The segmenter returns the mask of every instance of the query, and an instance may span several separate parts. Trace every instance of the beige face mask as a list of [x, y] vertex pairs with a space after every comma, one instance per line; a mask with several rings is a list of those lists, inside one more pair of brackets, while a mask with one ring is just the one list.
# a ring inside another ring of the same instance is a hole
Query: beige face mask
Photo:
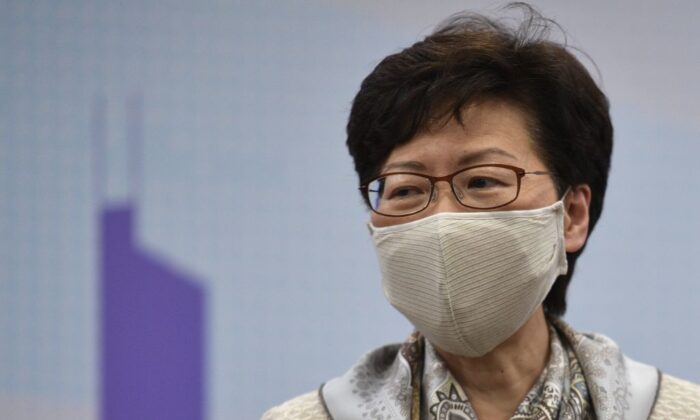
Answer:
[[562, 200], [542, 209], [518, 211], [442, 213], [404, 224], [378, 228], [370, 225], [379, 260], [385, 296], [392, 305], [409, 319], [418, 330], [434, 345], [453, 354], [474, 357], [486, 354], [521, 328], [543, 301], [557, 277], [568, 272], [563, 233], [564, 209]]

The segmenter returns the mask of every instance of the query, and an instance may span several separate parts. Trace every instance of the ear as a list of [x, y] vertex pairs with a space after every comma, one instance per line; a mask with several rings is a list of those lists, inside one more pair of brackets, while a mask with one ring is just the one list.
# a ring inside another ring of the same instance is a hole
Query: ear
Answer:
[[582, 184], [571, 188], [564, 200], [565, 215], [564, 224], [564, 235], [566, 252], [571, 253], [578, 251], [583, 247], [587, 239], [589, 223], [589, 209], [591, 198], [591, 188], [586, 184]]

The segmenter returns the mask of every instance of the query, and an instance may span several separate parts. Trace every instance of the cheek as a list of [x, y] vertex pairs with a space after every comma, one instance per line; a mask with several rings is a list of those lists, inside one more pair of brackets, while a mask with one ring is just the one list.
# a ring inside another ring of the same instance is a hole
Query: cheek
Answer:
[[543, 175], [540, 180], [531, 175], [529, 180], [527, 175], [523, 180], [519, 195], [517, 200], [509, 206], [513, 209], [532, 209], [545, 207], [550, 205], [559, 200], [559, 198], [555, 184], [548, 176]]
[[424, 211], [414, 215], [401, 217], [393, 217], [383, 216], [372, 212], [370, 219], [371, 223], [376, 227], [382, 227], [395, 225], [407, 223], [413, 221], [420, 219], [429, 215], [428, 211]]
[[373, 212], [371, 212], [370, 222], [376, 227], [382, 227], [391, 225], [397, 223], [392, 223], [392, 219], [398, 219], [396, 218], [383, 216]]

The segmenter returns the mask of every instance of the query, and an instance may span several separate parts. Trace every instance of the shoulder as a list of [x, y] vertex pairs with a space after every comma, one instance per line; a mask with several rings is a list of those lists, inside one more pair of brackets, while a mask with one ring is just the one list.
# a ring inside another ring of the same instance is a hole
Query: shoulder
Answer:
[[[388, 344], [367, 353], [344, 374], [328, 381], [322, 386], [322, 390], [313, 391], [296, 397], [270, 409], [263, 414], [262, 420], [331, 420], [331, 416], [339, 418], [363, 418], [363, 413], [357, 409], [367, 403], [367, 393], [371, 394], [371, 398], [383, 398], [384, 394], [377, 392], [386, 386], [387, 378], [399, 374], [411, 375], [407, 362], [403, 370], [397, 367], [400, 344]], [[361, 396], [357, 389], [359, 377], [362, 389], [367, 392]]]
[[658, 396], [651, 415], [650, 419], [700, 419], [700, 385], [695, 384], [666, 374], [662, 374], [661, 379]]
[[330, 420], [322, 401], [321, 400], [318, 391], [314, 391], [296, 397], [270, 409], [262, 415], [262, 420]]

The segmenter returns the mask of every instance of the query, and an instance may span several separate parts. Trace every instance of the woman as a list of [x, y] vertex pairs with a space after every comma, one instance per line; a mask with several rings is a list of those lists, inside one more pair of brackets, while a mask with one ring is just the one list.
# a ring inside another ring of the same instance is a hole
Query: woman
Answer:
[[586, 419], [700, 418], [700, 386], [660, 373], [656, 368], [627, 359], [610, 339], [598, 334], [580, 334], [560, 319], [566, 308], [566, 292], [577, 260], [602, 211], [612, 148], [612, 131], [607, 100], [581, 64], [563, 46], [545, 39], [550, 23], [528, 8], [526, 20], [515, 29], [478, 15], [461, 15], [451, 18], [426, 39], [383, 60], [364, 81], [354, 101], [347, 128], [347, 143], [361, 182], [360, 190], [371, 212], [370, 229], [377, 251], [386, 298], [417, 327], [404, 344], [385, 346], [366, 355], [344, 375], [325, 383], [319, 391], [296, 398], [265, 413], [264, 419], [366, 418], [389, 419]]

